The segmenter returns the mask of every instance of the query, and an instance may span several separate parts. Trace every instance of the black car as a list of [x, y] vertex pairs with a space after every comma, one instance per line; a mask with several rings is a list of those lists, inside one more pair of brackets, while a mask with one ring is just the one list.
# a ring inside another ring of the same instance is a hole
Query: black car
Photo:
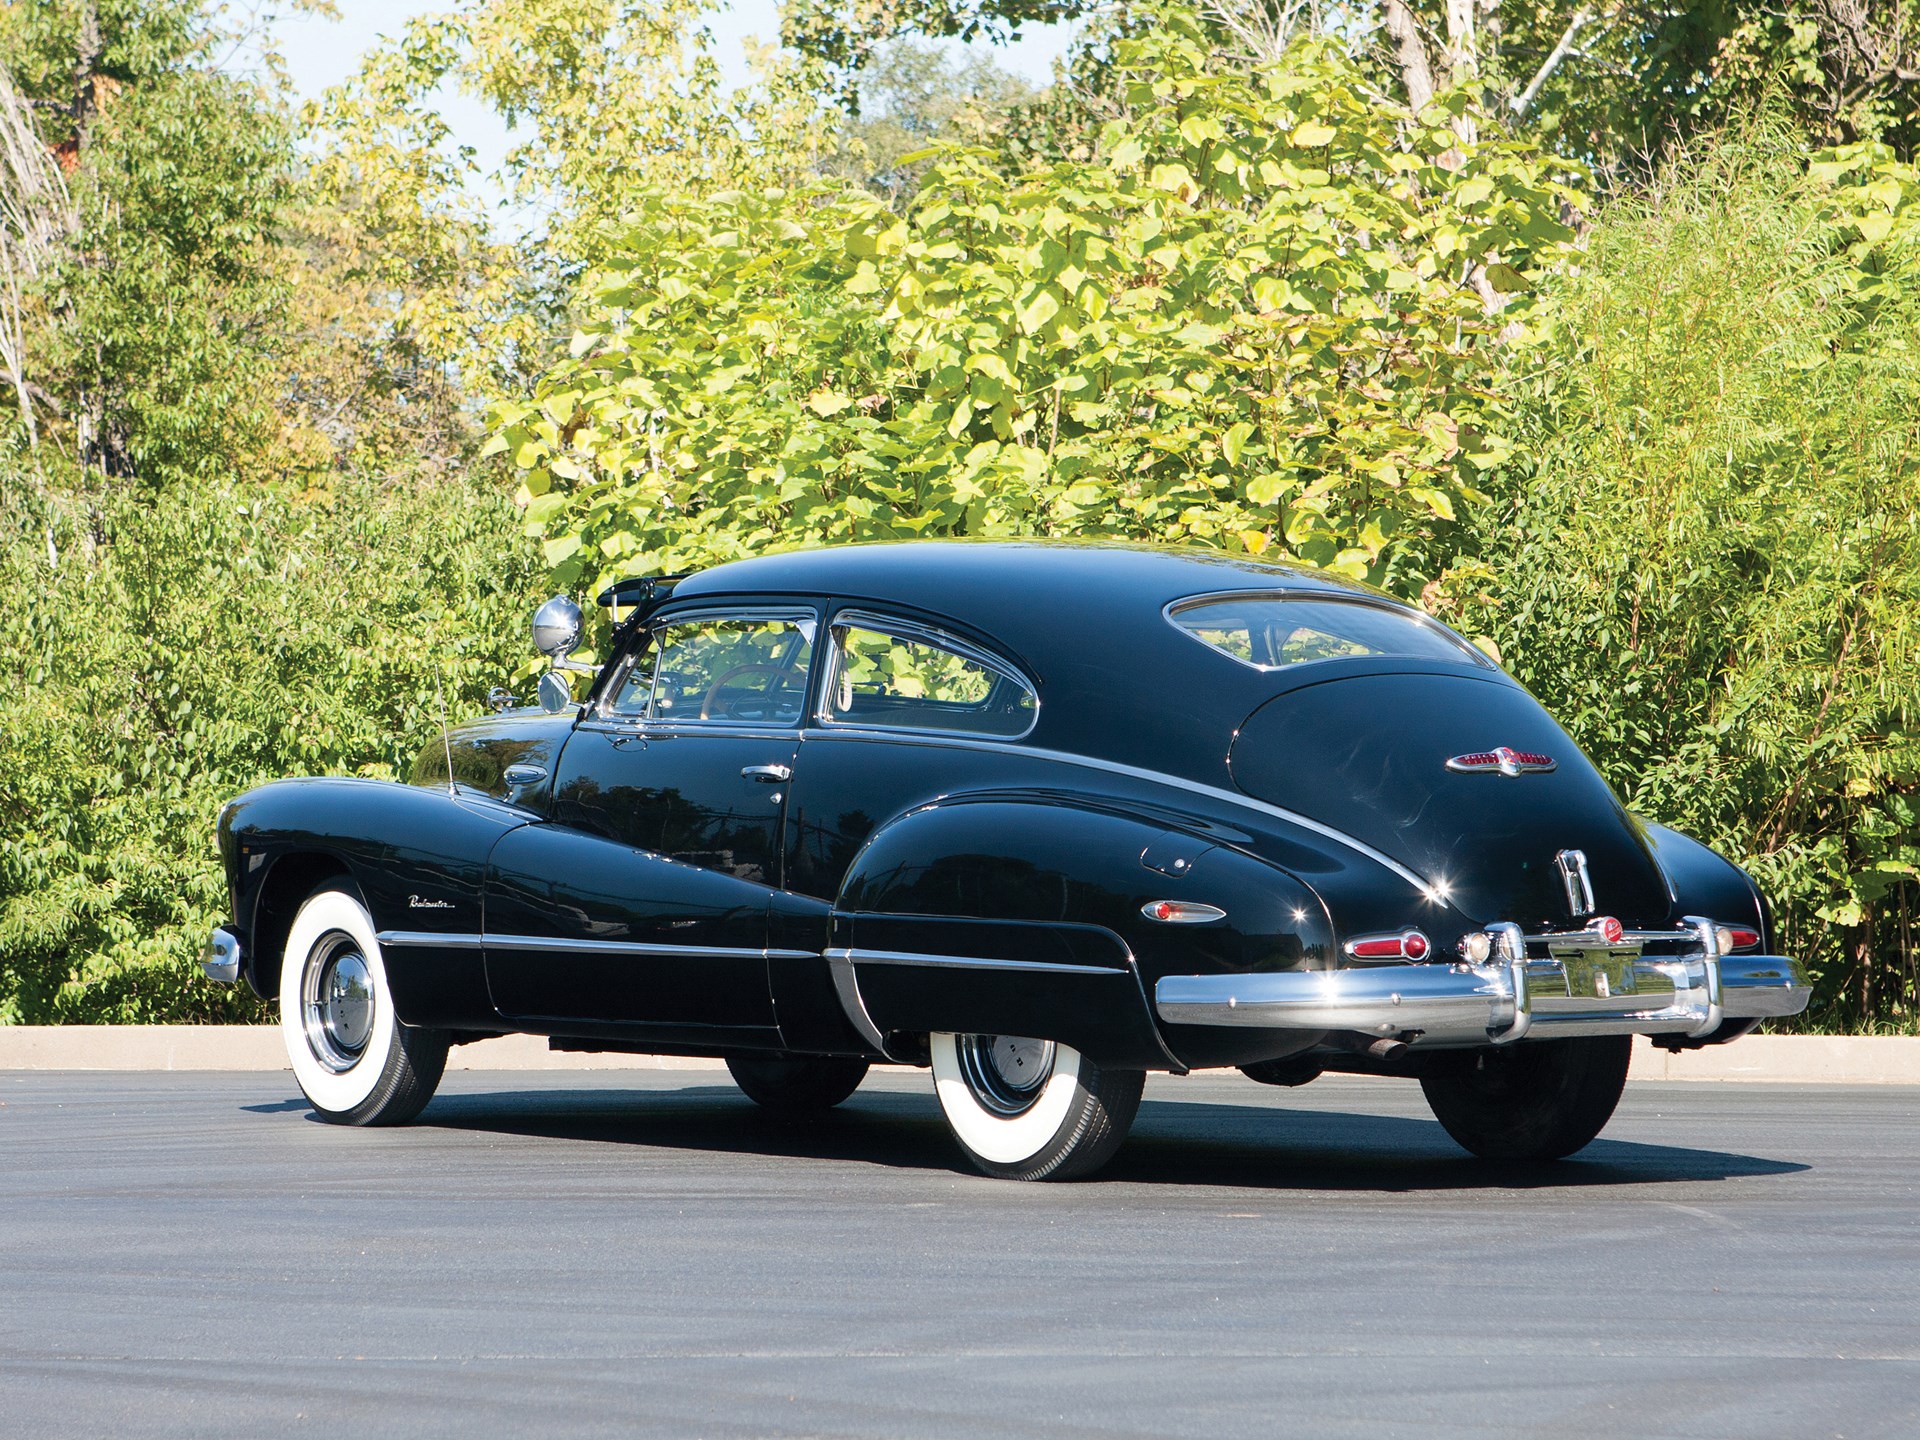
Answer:
[[[1417, 1078], [1445, 1129], [1476, 1155], [1556, 1159], [1590, 1142], [1618, 1103], [1634, 1034], [1674, 1048], [1723, 1043], [1808, 1003], [1798, 965], [1771, 954], [1768, 908], [1747, 874], [1695, 841], [1631, 815], [1542, 707], [1473, 645], [1413, 608], [1329, 574], [1207, 553], [1122, 546], [960, 542], [881, 545], [785, 554], [613, 587], [612, 649], [582, 704], [550, 673], [540, 708], [507, 711], [434, 736], [408, 784], [345, 778], [276, 781], [227, 805], [217, 831], [235, 915], [209, 942], [206, 972], [276, 997], [296, 1077], [321, 1116], [349, 1124], [405, 1122], [429, 1101], [451, 1045], [509, 1031], [548, 1035], [554, 1048], [724, 1057], [744, 1092], [771, 1110], [803, 1113], [846, 1099], [874, 1061], [930, 1066], [941, 1107], [967, 1156], [988, 1174], [1030, 1179], [1089, 1173], [1124, 1140], [1148, 1072], [1236, 1066], [1257, 1081], [1294, 1086], [1330, 1070]], [[580, 641], [580, 609], [557, 599], [536, 616], [536, 643], [560, 665]]]

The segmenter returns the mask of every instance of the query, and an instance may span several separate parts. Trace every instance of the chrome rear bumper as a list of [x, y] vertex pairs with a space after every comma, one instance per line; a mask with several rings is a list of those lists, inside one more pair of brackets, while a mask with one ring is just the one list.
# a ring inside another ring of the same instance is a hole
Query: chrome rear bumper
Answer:
[[1792, 1016], [1804, 1010], [1812, 993], [1797, 962], [1781, 956], [1714, 955], [1710, 941], [1687, 953], [1643, 955], [1644, 935], [1610, 947], [1582, 936], [1526, 937], [1519, 953], [1483, 964], [1417, 964], [1335, 970], [1165, 977], [1155, 987], [1159, 1018], [1173, 1024], [1337, 1031], [1401, 1037], [1418, 1047], [1460, 1046], [1589, 1035], [1640, 1034], [1704, 1037], [1728, 1019]]

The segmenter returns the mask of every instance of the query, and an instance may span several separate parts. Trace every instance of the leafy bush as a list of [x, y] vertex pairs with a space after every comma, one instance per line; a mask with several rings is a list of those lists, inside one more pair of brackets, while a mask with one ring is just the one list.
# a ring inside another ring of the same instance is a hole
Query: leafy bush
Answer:
[[[1190, 13], [1168, 7], [1122, 57], [1132, 115], [1108, 130], [1098, 154], [1009, 181], [985, 156], [951, 152], [930, 171], [904, 219], [864, 194], [826, 188], [695, 197], [652, 191], [612, 242], [570, 359], [544, 377], [532, 402], [503, 405], [499, 440], [523, 473], [529, 518], [562, 582], [700, 565], [791, 545], [930, 535], [1098, 534], [1272, 552], [1415, 589], [1423, 577], [1394, 570], [1395, 548], [1431, 532], [1506, 454], [1496, 380], [1529, 341], [1527, 275], [1552, 264], [1569, 235], [1562, 212], [1577, 203], [1536, 150], [1517, 140], [1464, 144], [1437, 107], [1417, 118], [1367, 90], [1344, 51], [1316, 42], [1257, 72], [1216, 65]], [[1513, 303], [1489, 315], [1492, 293], [1509, 291]]]
[[[11, 485], [10, 544], [0, 556], [0, 641], [13, 685], [0, 700], [0, 733], [8, 737], [0, 775], [0, 1019], [31, 1023], [259, 1019], [251, 993], [205, 984], [194, 961], [208, 929], [226, 914], [227, 898], [211, 844], [216, 811], [225, 800], [257, 782], [287, 774], [399, 775], [438, 720], [440, 687], [454, 716], [477, 710], [488, 687], [524, 665], [526, 616], [536, 582], [511, 509], [495, 484], [445, 479], [393, 487], [359, 480], [318, 502], [300, 503], [261, 489], [171, 488], [144, 499], [111, 498], [97, 514], [72, 503], [28, 517]], [[63, 558], [50, 572], [40, 522], [50, 519]]]
[[1612, 206], [1598, 221], [1585, 263], [1556, 294], [1568, 347], [1530, 396], [1537, 473], [1474, 520], [1481, 548], [1432, 594], [1443, 614], [1496, 636], [1508, 667], [1556, 713], [1636, 808], [1742, 857], [1776, 905], [1786, 952], [1810, 957], [1819, 980], [1814, 1025], [1915, 1024], [1913, 905], [1920, 863], [1920, 511], [1920, 222], [1910, 215], [1920, 177], [1876, 150], [1852, 150], [1807, 170], [1791, 141], [1764, 135], [1728, 137], [1683, 163], [1652, 191]]

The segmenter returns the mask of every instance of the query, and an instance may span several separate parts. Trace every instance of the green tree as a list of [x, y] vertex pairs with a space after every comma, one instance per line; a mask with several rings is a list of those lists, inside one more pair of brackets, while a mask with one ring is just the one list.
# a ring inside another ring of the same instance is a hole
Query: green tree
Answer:
[[1724, 138], [1679, 162], [1650, 194], [1619, 201], [1602, 214], [1583, 264], [1555, 287], [1564, 347], [1530, 390], [1520, 437], [1536, 468], [1474, 517], [1482, 552], [1458, 563], [1429, 599], [1446, 617], [1496, 636], [1508, 668], [1549, 706], [1638, 810], [1708, 839], [1751, 866], [1777, 907], [1785, 953], [1810, 957], [1819, 980], [1817, 1019], [1836, 1025], [1917, 1021], [1912, 905], [1920, 891], [1920, 401], [1911, 342], [1920, 318], [1920, 172], [1869, 146], [1823, 158], [1807, 176], [1793, 132]]
[[1097, 156], [1010, 179], [975, 152], [951, 153], [931, 170], [905, 218], [868, 196], [830, 188], [642, 198], [597, 281], [572, 357], [545, 376], [532, 402], [503, 405], [499, 440], [523, 473], [529, 520], [566, 582], [708, 563], [777, 546], [908, 535], [1108, 534], [1285, 555], [1417, 590], [1421, 544], [1508, 454], [1495, 383], [1532, 340], [1527, 277], [1555, 264], [1570, 236], [1560, 215], [1579, 201], [1526, 145], [1467, 144], [1383, 100], [1334, 45], [1300, 46], [1268, 70], [1217, 69], [1191, 12], [1171, 7], [1122, 54], [1132, 118], [1110, 129]]

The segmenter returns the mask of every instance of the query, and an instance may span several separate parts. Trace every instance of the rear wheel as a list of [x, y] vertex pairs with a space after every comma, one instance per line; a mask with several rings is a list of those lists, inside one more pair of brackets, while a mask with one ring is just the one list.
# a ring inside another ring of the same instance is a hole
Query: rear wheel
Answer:
[[1631, 1054], [1631, 1036], [1602, 1036], [1518, 1044], [1507, 1048], [1439, 1053], [1427, 1058], [1420, 1085], [1436, 1118], [1459, 1144], [1480, 1158], [1513, 1161], [1542, 1161], [1562, 1158], [1587, 1146], [1608, 1122], [1623, 1091]]
[[1092, 1173], [1117, 1151], [1135, 1118], [1143, 1090], [1144, 1071], [1100, 1068], [1070, 1047], [1050, 1041], [1014, 1036], [936, 1033], [929, 1037], [937, 1097], [953, 1134], [975, 1167], [994, 1177], [1026, 1180], [1075, 1178]]
[[392, 1006], [383, 957], [368, 914], [357, 898], [337, 888], [325, 888], [308, 897], [295, 917], [283, 953], [279, 996], [281, 1030], [296, 1080], [320, 1117], [332, 1123], [387, 1126], [414, 1119], [430, 1100], [443, 1073], [449, 1047], [448, 1032], [402, 1026]]
[[785, 1116], [817, 1112], [836, 1106], [853, 1094], [867, 1073], [870, 1065], [864, 1060], [816, 1056], [728, 1056], [725, 1063], [739, 1087], [750, 1099], [771, 1112]]

